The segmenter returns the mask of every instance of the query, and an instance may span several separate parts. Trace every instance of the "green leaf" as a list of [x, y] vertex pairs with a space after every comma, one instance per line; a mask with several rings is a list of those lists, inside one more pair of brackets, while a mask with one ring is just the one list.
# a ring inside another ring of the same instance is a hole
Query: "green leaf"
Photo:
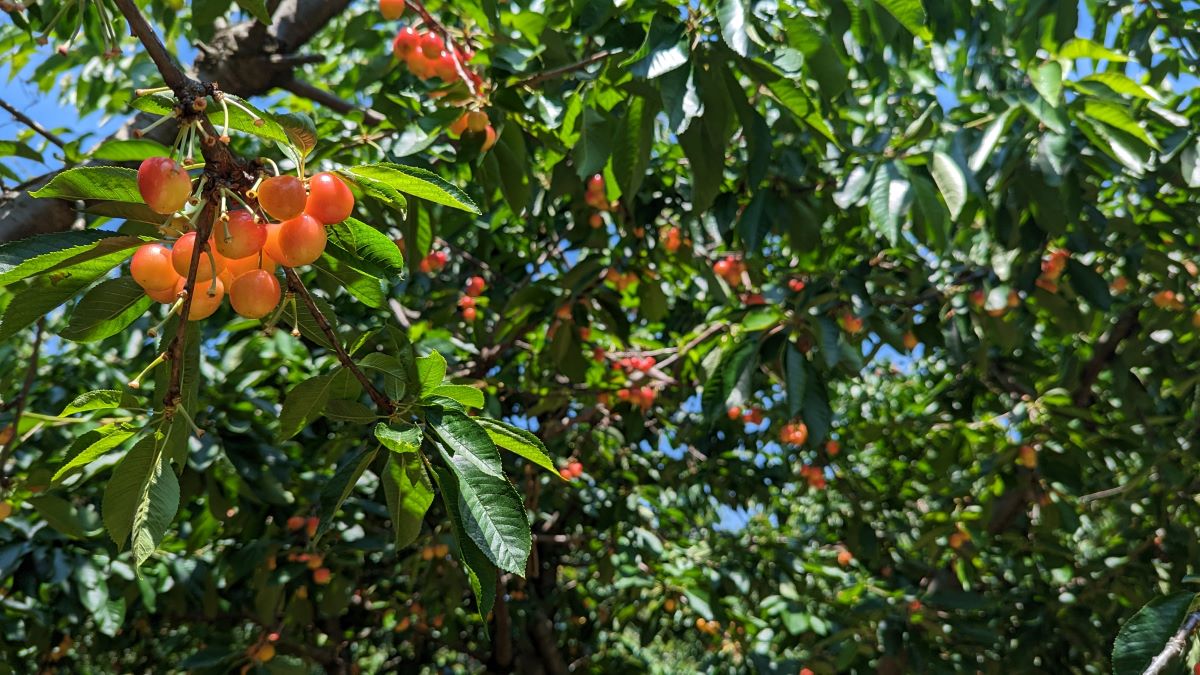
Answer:
[[119, 549], [123, 548], [126, 541], [130, 541], [136, 562], [139, 566], [152, 555], [165, 536], [167, 529], [179, 506], [179, 485], [176, 477], [160, 451], [158, 435], [150, 435], [135, 445], [116, 468], [105, 490], [102, 509], [104, 524]]
[[1113, 51], [1087, 38], [1075, 38], [1065, 43], [1060, 50], [1058, 55], [1060, 58], [1072, 60], [1082, 58], [1092, 59], [1098, 61], [1102, 60], [1116, 63], [1129, 61], [1125, 55]]
[[484, 396], [482, 391], [475, 387], [465, 385], [447, 384], [443, 384], [436, 387], [429, 392], [428, 396], [442, 396], [456, 401], [469, 408], [482, 408], [484, 404]]
[[285, 440], [294, 436], [322, 414], [334, 388], [335, 377], [337, 373], [315, 376], [299, 383], [289, 391], [283, 403], [279, 417], [278, 440]]
[[129, 424], [109, 424], [87, 432], [75, 439], [68, 453], [71, 458], [52, 476], [52, 483], [59, 483], [77, 468], [82, 468], [101, 456], [118, 447], [137, 433], [137, 429]]
[[1140, 140], [1155, 149], [1160, 149], [1160, 146], [1155, 138], [1149, 134], [1145, 128], [1132, 117], [1127, 106], [1107, 101], [1103, 101], [1089, 98], [1083, 102], [1083, 114], [1092, 119], [1124, 132]]
[[1092, 268], [1073, 259], [1068, 259], [1067, 272], [1073, 288], [1091, 305], [1097, 309], [1104, 311], [1108, 310], [1112, 304], [1112, 298], [1109, 283], [1098, 273]]
[[538, 437], [530, 432], [494, 419], [483, 417], [477, 417], [473, 420], [482, 427], [496, 446], [510, 451], [538, 465], [557, 477], [562, 478], [557, 467], [549, 456], [546, 447]]
[[395, 242], [378, 230], [354, 218], [349, 218], [344, 221], [326, 228], [328, 241], [350, 254], [385, 272], [393, 275], [397, 278], [402, 278], [406, 271], [404, 258]]
[[1102, 71], [1084, 77], [1074, 84], [1084, 89], [1086, 85], [1094, 83], [1103, 85], [1116, 93], [1150, 101], [1158, 101], [1162, 98], [1154, 89], [1137, 83], [1121, 72], [1113, 71]]
[[1010, 107], [1003, 112], [990, 124], [982, 137], [979, 145], [968, 161], [968, 167], [973, 172], [979, 172], [991, 157], [1012, 116], [1014, 109]]
[[926, 15], [921, 0], [876, 0], [878, 4], [888, 11], [899, 23], [915, 36], [927, 42], [931, 40], [932, 34], [926, 25]]
[[416, 363], [422, 398], [428, 395], [441, 384], [445, 377], [447, 366], [445, 359], [436, 351], [432, 351], [429, 355], [417, 358]]
[[580, 117], [580, 138], [574, 149], [576, 173], [581, 179], [602, 172], [611, 152], [611, 142], [613, 138], [613, 126], [610, 119], [600, 112], [587, 106]]
[[513, 213], [519, 216], [527, 209], [532, 193], [531, 170], [529, 163], [523, 129], [514, 122], [510, 122], [503, 127], [493, 151], [499, 165], [499, 180], [502, 193]]
[[806, 359], [800, 350], [793, 344], [789, 342], [785, 354], [786, 387], [788, 416], [794, 418], [799, 415], [803, 408], [806, 395], [806, 389], [808, 377], [808, 367]]
[[71, 314], [67, 327], [60, 332], [61, 337], [78, 342], [90, 342], [102, 340], [122, 331], [146, 312], [153, 302], [130, 276], [122, 276], [117, 278], [105, 280], [88, 291], [76, 305]]
[[612, 157], [613, 172], [622, 193], [628, 195], [637, 195], [649, 165], [654, 136], [655, 117], [659, 109], [657, 100], [644, 97], [634, 97], [629, 103], [626, 113], [618, 130]]
[[426, 420], [441, 442], [438, 449], [458, 480], [459, 506], [466, 535], [500, 568], [523, 577], [531, 546], [531, 536], [523, 504], [516, 491], [503, 474], [500, 456], [496, 447], [482, 427], [462, 413], [448, 410], [440, 412], [430, 409]]
[[930, 165], [931, 173], [944, 199], [952, 219], [957, 220], [965, 204], [967, 196], [967, 185], [965, 175], [958, 163], [948, 155], [939, 151], [934, 151]]
[[423, 519], [434, 498], [432, 484], [427, 474], [421, 457], [415, 453], [389, 455], [381, 478], [383, 483], [389, 516], [392, 521], [395, 538], [395, 544], [398, 549], [409, 545], [418, 537]]
[[[274, 115], [264, 112], [246, 100], [225, 92], [224, 97], [228, 100], [228, 128], [281, 144], [290, 144], [291, 138]], [[226, 115], [220, 104], [210, 104], [208, 117], [218, 132], [224, 132], [226, 125]]]
[[252, 15], [264, 25], [271, 25], [272, 21], [271, 16], [266, 4], [265, 0], [236, 0], [237, 4], [243, 9]]
[[38, 512], [41, 517], [55, 530], [69, 537], [77, 539], [83, 539], [87, 537], [87, 528], [79, 511], [73, 504], [59, 497], [51, 495], [39, 495], [31, 497], [27, 500]]
[[369, 307], [377, 309], [383, 307], [387, 300], [387, 295], [380, 279], [345, 262], [339, 260], [332, 255], [333, 251], [328, 249], [318, 260], [313, 263], [313, 268], [333, 281], [335, 287], [341, 287]]
[[141, 161], [150, 157], [163, 156], [168, 156], [170, 152], [169, 148], [158, 142], [150, 139], [113, 139], [104, 142], [93, 151], [90, 156], [95, 160], [126, 162]]
[[912, 192], [910, 182], [901, 175], [893, 162], [887, 162], [876, 171], [868, 203], [871, 224], [878, 234], [883, 235], [894, 248], [900, 242], [902, 225], [912, 200]]
[[0, 321], [0, 340], [7, 339], [32, 324], [38, 319], [65, 302], [108, 273], [130, 254], [123, 250], [105, 256], [88, 260], [40, 277], [30, 286], [21, 290], [6, 307]]
[[378, 419], [379, 415], [370, 408], [356, 401], [350, 401], [339, 399], [332, 399], [327, 402], [324, 412], [325, 417], [332, 420], [350, 422], [358, 424], [370, 424]]
[[378, 449], [361, 450], [358, 454], [342, 463], [332, 477], [322, 486], [321, 493], [319, 514], [320, 522], [315, 539], [318, 539], [332, 527], [334, 517], [367, 468], [374, 459], [378, 453]]
[[366, 176], [356, 175], [345, 169], [340, 169], [336, 172], [348, 182], [358, 187], [366, 196], [381, 202], [396, 211], [402, 212], [408, 203], [403, 194], [387, 182]]
[[144, 243], [144, 239], [95, 230], [85, 230], [45, 234], [0, 245], [0, 287], [46, 271], [78, 264]]
[[32, 161], [39, 162], [42, 160], [42, 155], [36, 151], [27, 144], [23, 142], [10, 140], [0, 140], [0, 157], [14, 156]]
[[1034, 87], [1045, 101], [1053, 105], [1057, 104], [1061, 96], [1063, 81], [1063, 69], [1060, 63], [1056, 61], [1047, 61], [1029, 74]]
[[1113, 675], [1141, 675], [1156, 655], [1163, 650], [1168, 640], [1180, 627], [1198, 594], [1190, 592], [1181, 592], [1159, 597], [1148, 603], [1122, 625], [1113, 645], [1112, 658]]
[[459, 551], [460, 558], [467, 572], [470, 585], [476, 598], [480, 616], [486, 618], [494, 605], [497, 575], [497, 570], [484, 553], [466, 533], [466, 518], [462, 510], [464, 502], [460, 494], [458, 479], [449, 469], [435, 466], [434, 475], [437, 480]]
[[315, 148], [318, 137], [314, 121], [307, 114], [300, 112], [287, 112], [273, 115], [275, 120], [285, 132], [291, 141], [292, 146], [300, 150], [301, 156], [306, 157]]
[[739, 55], [745, 57], [749, 55], [750, 47], [750, 40], [747, 27], [749, 12], [742, 0], [720, 0], [718, 5], [717, 14], [721, 27], [722, 39], [729, 48]]
[[387, 449], [394, 453], [402, 454], [419, 452], [423, 437], [421, 430], [415, 426], [406, 425], [399, 429], [391, 427], [383, 423], [377, 423], [374, 428], [374, 435]]
[[98, 200], [137, 203], [144, 203], [137, 185], [137, 171], [129, 168], [112, 166], [90, 166], [69, 169], [56, 174], [48, 183], [39, 189], [28, 194], [33, 198], [47, 198]]
[[345, 170], [352, 174], [376, 180], [387, 185], [400, 192], [436, 203], [476, 214], [481, 213], [473, 201], [457, 188], [431, 172], [415, 167], [391, 163], [381, 163], [351, 167]]
[[94, 390], [79, 395], [68, 404], [58, 416], [63, 417], [81, 412], [97, 410], [106, 410], [120, 408], [135, 408], [140, 406], [139, 401], [130, 393], [124, 390]]

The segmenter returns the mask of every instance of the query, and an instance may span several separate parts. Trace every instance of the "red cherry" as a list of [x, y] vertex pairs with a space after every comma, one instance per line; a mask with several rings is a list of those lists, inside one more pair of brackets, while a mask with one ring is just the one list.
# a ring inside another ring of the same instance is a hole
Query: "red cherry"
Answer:
[[[215, 282], [215, 291], [212, 295], [208, 294], [212, 288], [211, 283], [197, 283], [192, 294], [191, 306], [188, 315], [188, 320], [193, 321], [201, 320], [209, 317], [219, 308], [224, 296], [224, 285], [218, 278]], [[175, 295], [182, 293], [186, 284], [186, 279], [181, 278], [176, 284]]]
[[485, 137], [481, 149], [484, 152], [489, 151], [496, 143], [498, 139], [498, 135], [493, 126], [489, 124], [485, 127], [484, 131]]
[[603, 216], [599, 213], [592, 213], [589, 217], [589, 225], [594, 229], [598, 229], [602, 227], [604, 223]]
[[435, 71], [438, 77], [448, 83], [455, 82], [460, 78], [456, 64], [452, 55], [447, 51], [443, 50], [433, 62]]
[[559, 472], [560, 476], [565, 480], [571, 480], [574, 476], [568, 467], [563, 467]]
[[303, 183], [298, 177], [287, 175], [282, 175], [269, 178], [263, 181], [258, 189], [258, 198], [259, 204], [267, 215], [275, 219], [284, 220], [292, 218], [300, 214], [305, 208], [308, 196]]
[[460, 136], [468, 130], [468, 115], [465, 113], [449, 125], [448, 129], [452, 136]]
[[183, 208], [191, 194], [191, 177], [173, 160], [167, 157], [151, 157], [144, 160], [139, 167], [137, 177], [138, 189], [143, 199], [150, 208], [157, 213], [165, 215], [173, 213]]
[[419, 43], [419, 35], [410, 27], [405, 27], [399, 31], [393, 41], [392, 47], [394, 58], [407, 61], [411, 54], [416, 50]]
[[410, 71], [418, 78], [423, 80], [428, 79], [436, 74], [435, 69], [434, 62], [424, 56], [423, 52], [419, 47], [412, 49], [405, 58], [406, 63]]
[[305, 523], [305, 517], [297, 515], [288, 518], [286, 522], [287, 529], [291, 531], [297, 531], [304, 527]]
[[[223, 270], [225, 265], [225, 259], [220, 253], [214, 250], [210, 242], [206, 242], [205, 250], [200, 253], [195, 277], [195, 281], [208, 281]], [[175, 243], [172, 249], [172, 263], [175, 270], [180, 276], [186, 279], [193, 253], [196, 232], [189, 232], [180, 237]]]
[[180, 275], [175, 270], [172, 263], [171, 250], [159, 244], [147, 244], [138, 248], [131, 259], [130, 270], [131, 276], [139, 286], [148, 291], [173, 291], [174, 286]]
[[341, 222], [351, 215], [354, 205], [354, 197], [348, 186], [338, 177], [333, 173], [323, 172], [315, 175], [310, 179], [309, 194], [304, 211], [324, 225], [329, 225]]
[[464, 320], [468, 322], [472, 322], [476, 320], [478, 311], [475, 307], [471, 306], [472, 307], [466, 307], [462, 309], [462, 316]]
[[583, 472], [583, 466], [581, 462], [577, 461], [573, 461], [568, 464], [567, 469], [574, 477], [580, 476]]
[[279, 282], [273, 274], [261, 269], [251, 271], [241, 275], [230, 286], [230, 302], [235, 312], [246, 318], [258, 319], [267, 315], [277, 307], [281, 298], [281, 290]]
[[794, 292], [801, 292], [805, 287], [805, 282], [799, 279], [791, 279], [788, 283], [789, 288]]
[[[255, 255], [260, 251], [266, 240], [267, 234], [265, 225], [255, 221], [253, 216], [246, 210], [238, 210], [229, 213], [229, 222], [223, 225], [219, 223], [215, 226], [212, 236], [216, 243], [216, 249], [222, 256], [232, 259], [240, 259]], [[226, 228], [229, 234], [226, 238]]]
[[280, 223], [278, 233], [278, 251], [282, 258], [279, 262], [289, 267], [295, 267], [312, 263], [319, 258], [324, 251], [327, 241], [327, 237], [323, 223], [308, 213], [304, 213], [297, 217]]
[[474, 308], [476, 305], [476, 301], [474, 297], [468, 295], [461, 297], [458, 301], [458, 306], [461, 308]]
[[[221, 275], [227, 286], [231, 286], [232, 282], [243, 274], [255, 270], [262, 269], [274, 275], [277, 265], [276, 261], [266, 252], [264, 243], [264, 250], [258, 255], [254, 255], [240, 259], [226, 260], [226, 266]], [[274, 224], [276, 233], [278, 229], [278, 224]]]
[[587, 191], [594, 193], [603, 193], [605, 186], [604, 177], [600, 174], [595, 174], [589, 178], [587, 185]]
[[384, 19], [389, 20], [394, 20], [399, 18], [403, 15], [405, 8], [405, 0], [380, 0], [380, 11]]
[[725, 277], [732, 271], [732, 260], [728, 258], [722, 258], [714, 263], [713, 268], [714, 273], [721, 277]]
[[320, 585], [326, 585], [330, 583], [332, 574], [328, 568], [322, 567], [314, 570], [312, 575], [314, 583]]
[[[155, 291], [145, 290], [145, 294], [153, 300], [163, 304], [172, 304], [178, 297], [174, 284], [169, 288]], [[178, 274], [175, 279], [179, 279]]]
[[486, 287], [486, 283], [482, 276], [473, 276], [468, 279], [465, 291], [468, 296], [477, 297], [483, 294]]
[[419, 46], [421, 51], [427, 59], [435, 59], [439, 57], [445, 46], [443, 39], [430, 31], [420, 36]]
[[732, 406], [727, 410], [727, 415], [730, 420], [736, 420], [742, 416], [742, 411], [740, 407], [736, 406]]

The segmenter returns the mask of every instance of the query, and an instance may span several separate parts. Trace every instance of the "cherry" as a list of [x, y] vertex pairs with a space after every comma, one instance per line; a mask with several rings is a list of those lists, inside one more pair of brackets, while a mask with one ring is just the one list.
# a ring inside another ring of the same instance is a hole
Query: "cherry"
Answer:
[[780, 437], [783, 442], [795, 445], [802, 445], [808, 440], [808, 428], [804, 422], [793, 422], [785, 425], [780, 432]]
[[477, 110], [467, 113], [468, 123], [468, 129], [473, 132], [483, 132], [489, 124], [489, 118], [486, 112]]
[[727, 277], [733, 269], [733, 260], [730, 258], [722, 258], [714, 263], [713, 268], [714, 273], [722, 277]]
[[406, 60], [413, 51], [416, 50], [420, 40], [419, 34], [410, 27], [405, 27], [398, 32], [393, 42], [393, 53], [396, 59]]
[[564, 480], [570, 480], [573, 478], [573, 474], [568, 467], [564, 467], [558, 471], [560, 475]]
[[[205, 249], [199, 256], [195, 277], [195, 281], [208, 281], [223, 270], [225, 265], [225, 259], [219, 252], [214, 251], [210, 242], [206, 242]], [[196, 233], [190, 232], [180, 237], [175, 243], [172, 250], [172, 261], [175, 271], [182, 277], [186, 279], [192, 258]], [[211, 261], [209, 255], [211, 251]]]
[[583, 472], [583, 466], [581, 462], [577, 461], [573, 461], [568, 464], [567, 469], [574, 477], [579, 477]]
[[798, 279], [794, 278], [789, 280], [788, 285], [790, 289], [794, 292], [798, 292], [802, 291], [805, 287], [805, 281]]
[[[153, 300], [163, 304], [172, 304], [178, 297], [174, 283], [172, 286], [166, 289], [151, 291], [153, 290], [145, 290], [145, 294]], [[177, 274], [175, 279], [179, 279]]]
[[280, 220], [284, 220], [292, 218], [300, 214], [306, 206], [307, 194], [303, 183], [298, 177], [287, 175], [282, 175], [269, 178], [263, 181], [257, 191], [259, 204], [268, 216]]
[[436, 59], [444, 50], [445, 45], [442, 39], [432, 32], [428, 32], [420, 36], [419, 47], [426, 59]]
[[320, 519], [315, 516], [311, 516], [306, 519], [306, 523], [305, 525], [307, 534], [310, 538], [315, 536], [320, 524]]
[[152, 210], [160, 214], [171, 214], [183, 208], [191, 194], [191, 178], [178, 163], [167, 157], [151, 157], [144, 160], [139, 167], [137, 178], [138, 189], [143, 199]]
[[467, 295], [462, 297], [458, 300], [458, 306], [461, 308], [474, 308], [476, 305], [476, 299], [472, 296]]
[[452, 136], [460, 136], [468, 130], [468, 114], [465, 113], [449, 125], [448, 129]]
[[1022, 445], [1019, 449], [1017, 462], [1024, 467], [1032, 470], [1037, 468], [1038, 459], [1037, 455], [1037, 451], [1032, 445]]
[[732, 406], [727, 410], [727, 415], [730, 420], [736, 420], [742, 416], [742, 411], [740, 407], [736, 406]]
[[405, 8], [405, 0], [380, 0], [380, 10], [384, 19], [389, 20], [394, 20], [399, 18], [403, 15]]
[[262, 250], [259, 255], [254, 255], [239, 259], [226, 260], [226, 267], [220, 276], [228, 287], [240, 276], [248, 272], [261, 269], [274, 274], [278, 263]]
[[489, 124], [484, 129], [485, 138], [481, 148], [482, 152], [487, 152], [495, 145], [498, 140], [498, 136], [493, 126]]
[[286, 522], [287, 529], [291, 531], [297, 531], [304, 527], [305, 523], [305, 517], [297, 515], [288, 518]]
[[908, 330], [903, 336], [903, 344], [906, 350], [911, 351], [918, 345], [918, 340], [914, 333]]
[[589, 217], [589, 225], [594, 229], [598, 229], [602, 227], [604, 223], [603, 216], [599, 213], [592, 213]]
[[462, 316], [464, 320], [468, 322], [472, 322], [476, 320], [478, 310], [473, 306], [468, 307], [464, 307], [462, 310]]
[[423, 80], [427, 79], [435, 75], [435, 67], [433, 62], [425, 57], [423, 51], [419, 48], [414, 48], [406, 57], [406, 64], [413, 75]]
[[604, 177], [600, 174], [595, 174], [589, 178], [587, 185], [587, 190], [590, 192], [599, 194], [604, 192], [605, 186]]
[[[209, 317], [219, 308], [224, 296], [225, 291], [224, 284], [218, 279], [215, 283], [215, 291], [214, 295], [209, 296], [210, 284], [197, 284], [192, 295], [191, 307], [188, 313], [188, 320], [193, 321], [201, 320]], [[187, 280], [182, 278], [177, 283], [175, 289], [176, 295], [182, 293]]]
[[172, 290], [180, 275], [173, 268], [171, 250], [160, 244], [147, 244], [138, 248], [132, 258], [130, 266], [130, 273], [135, 282], [144, 289], [150, 291]]
[[[307, 212], [297, 217], [286, 221], [280, 224], [277, 236], [278, 253], [283, 257], [278, 261], [285, 266], [294, 267], [310, 264], [319, 258], [325, 249], [327, 239], [324, 224]], [[271, 236], [268, 231], [268, 241]]]
[[265, 256], [276, 262], [286, 265], [279, 242], [279, 234], [281, 223], [269, 223], [266, 225], [267, 237], [263, 247], [263, 252]]
[[265, 270], [260, 269], [244, 273], [233, 282], [230, 288], [230, 302], [234, 310], [243, 318], [258, 319], [267, 315], [278, 306], [281, 298], [280, 284], [275, 276]]
[[837, 561], [840, 566], [844, 567], [849, 565], [853, 560], [853, 554], [847, 550], [843, 549], [837, 553]]
[[[216, 242], [216, 249], [224, 257], [230, 259], [240, 259], [256, 255], [261, 249], [267, 238], [266, 225], [255, 221], [254, 216], [245, 210], [237, 210], [229, 213], [229, 221], [226, 225], [216, 224], [212, 235]], [[227, 227], [228, 233], [228, 239], [225, 233]]]
[[443, 50], [433, 62], [437, 76], [447, 83], [451, 83], [457, 81], [460, 77], [458, 71], [453, 55], [447, 51]]
[[326, 585], [330, 583], [331, 579], [331, 572], [328, 568], [322, 567], [313, 571], [313, 582], [319, 585]]
[[473, 276], [468, 279], [465, 292], [468, 296], [477, 297], [483, 294], [486, 287], [486, 283], [482, 276]]
[[315, 175], [311, 178], [309, 187], [310, 191], [304, 212], [326, 225], [338, 223], [349, 217], [353, 210], [354, 204], [354, 197], [348, 186], [338, 177], [333, 173], [323, 172]]
[[828, 455], [833, 456], [837, 456], [840, 452], [840, 446], [839, 441], [830, 439], [826, 444], [826, 451]]
[[679, 248], [682, 242], [681, 232], [679, 227], [670, 227], [667, 231], [664, 238], [664, 247], [668, 253], [675, 253]]

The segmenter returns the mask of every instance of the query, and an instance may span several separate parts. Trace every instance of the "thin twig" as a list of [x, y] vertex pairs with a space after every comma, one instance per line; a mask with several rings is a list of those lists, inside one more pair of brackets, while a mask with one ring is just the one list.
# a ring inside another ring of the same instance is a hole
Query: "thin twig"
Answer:
[[40, 351], [44, 330], [44, 318], [37, 320], [33, 345], [33, 349], [22, 386], [15, 402], [14, 416], [10, 426], [10, 436], [0, 451], [0, 485], [7, 490], [10, 480], [6, 468], [7, 463], [16, 444], [19, 433], [19, 424], [25, 409], [28, 396], [36, 376], [40, 355]]
[[327, 319], [317, 306], [313, 298], [295, 271], [290, 268], [285, 268], [285, 272], [290, 288], [301, 298], [334, 349], [340, 363], [349, 370], [362, 385], [381, 412], [390, 415], [394, 409], [392, 402], [380, 392], [375, 387], [344, 349], [336, 333]]
[[557, 67], [540, 72], [513, 83], [511, 87], [531, 87], [541, 83], [584, 68], [622, 52], [622, 49], [609, 49], [595, 53], [577, 62]]
[[674, 354], [668, 357], [661, 362], [657, 364], [657, 368], [664, 371], [669, 365], [680, 358], [692, 349], [711, 336], [727, 328], [728, 323], [715, 323], [695, 337]]
[[279, 85], [284, 89], [296, 95], [323, 105], [342, 114], [346, 114], [356, 111], [361, 111], [364, 115], [364, 121], [368, 126], [373, 126], [385, 121], [386, 117], [373, 109], [358, 106], [353, 103], [311, 84], [295, 78], [290, 78]]
[[3, 99], [0, 99], [0, 107], [7, 111], [15, 118], [46, 139], [60, 148], [65, 146], [65, 141], [47, 129], [39, 123], [26, 115]]
[[1189, 613], [1184, 622], [1177, 632], [1168, 640], [1162, 652], [1155, 656], [1143, 673], [1143, 675], [1160, 675], [1174, 658], [1182, 654], [1192, 633], [1200, 626], [1200, 611]]

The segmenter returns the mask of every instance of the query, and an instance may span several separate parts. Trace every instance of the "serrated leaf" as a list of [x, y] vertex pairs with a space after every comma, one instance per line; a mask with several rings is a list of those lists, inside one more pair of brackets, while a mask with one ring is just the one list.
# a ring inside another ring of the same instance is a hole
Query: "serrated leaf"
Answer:
[[131, 277], [123, 276], [103, 281], [88, 291], [75, 306], [71, 314], [67, 327], [59, 333], [62, 337], [79, 342], [90, 342], [102, 340], [122, 331], [146, 312], [153, 302]]
[[557, 477], [562, 477], [549, 455], [545, 446], [539, 438], [530, 432], [494, 419], [483, 417], [473, 418], [485, 431], [497, 447], [506, 449], [538, 465]]
[[1087, 38], [1075, 38], [1064, 43], [1058, 54], [1060, 58], [1068, 59], [1089, 58], [1097, 61], [1102, 60], [1116, 63], [1129, 61], [1127, 56], [1113, 51]]
[[948, 155], [939, 151], [934, 151], [930, 165], [930, 171], [941, 193], [952, 218], [956, 220], [961, 213], [966, 201], [967, 193], [966, 178], [960, 166]]
[[484, 553], [467, 534], [464, 515], [460, 512], [463, 505], [456, 476], [448, 469], [441, 467], [434, 467], [434, 475], [437, 480], [459, 551], [460, 558], [467, 573], [469, 583], [476, 598], [480, 616], [487, 618], [494, 604], [497, 574], [496, 568]]
[[747, 25], [749, 12], [742, 0], [720, 0], [717, 10], [717, 14], [721, 27], [721, 36], [726, 45], [737, 54], [744, 57], [749, 55], [750, 42]]
[[45, 234], [0, 245], [0, 287], [43, 272], [79, 264], [137, 246], [147, 241], [141, 238], [94, 230], [85, 230]]
[[314, 121], [308, 115], [301, 112], [288, 112], [274, 115], [276, 121], [285, 132], [291, 141], [292, 146], [300, 150], [302, 156], [308, 156], [316, 145], [318, 137]]
[[514, 122], [509, 122], [501, 132], [493, 151], [499, 166], [499, 177], [501, 190], [513, 213], [519, 216], [524, 213], [532, 193], [531, 171], [529, 164], [523, 129]]
[[390, 163], [381, 163], [351, 167], [345, 170], [351, 174], [377, 180], [400, 192], [418, 197], [425, 200], [476, 214], [480, 213], [479, 209], [467, 195], [432, 172], [416, 167]]
[[374, 426], [374, 434], [383, 446], [392, 452], [401, 454], [419, 452], [423, 437], [421, 430], [415, 426], [407, 425], [400, 428], [394, 428], [382, 422]]
[[471, 408], [482, 408], [484, 404], [484, 394], [478, 388], [466, 385], [446, 384], [442, 384], [431, 390], [428, 395], [445, 397], [456, 401], [466, 407]]
[[354, 456], [342, 463], [334, 474], [322, 487], [319, 514], [320, 522], [315, 539], [318, 539], [332, 527], [335, 515], [347, 498], [367, 468], [377, 455], [378, 449], [362, 450]]
[[524, 507], [518, 494], [503, 473], [500, 456], [496, 447], [482, 427], [462, 413], [448, 410], [440, 412], [431, 409], [427, 415], [428, 423], [440, 441], [439, 448], [444, 460], [456, 476], [459, 493], [459, 506], [466, 534], [497, 567], [524, 577], [526, 564], [531, 548], [531, 537]]
[[1112, 655], [1112, 675], [1141, 675], [1156, 655], [1162, 651], [1170, 638], [1180, 627], [1197, 595], [1191, 592], [1182, 592], [1156, 598], [1148, 603], [1122, 625], [1114, 641]]
[[927, 42], [933, 37], [926, 23], [926, 15], [921, 0], [875, 0], [886, 10], [904, 27], [915, 36]]
[[79, 395], [74, 399], [59, 413], [60, 418], [81, 412], [97, 410], [106, 410], [120, 408], [132, 408], [139, 407], [140, 403], [130, 392], [123, 390], [93, 390]]
[[104, 493], [102, 513], [106, 529], [120, 550], [129, 540], [138, 566], [152, 555], [163, 538], [178, 508], [179, 500], [179, 486], [175, 474], [164, 459], [159, 447], [160, 436], [150, 434], [133, 447], [113, 472]]
[[55, 530], [71, 538], [80, 539], [86, 538], [87, 534], [86, 527], [78, 509], [70, 502], [54, 495], [38, 495], [31, 497], [27, 500], [38, 512], [41, 517]]
[[334, 374], [315, 376], [299, 383], [290, 390], [284, 400], [279, 417], [278, 440], [285, 440], [294, 436], [323, 413], [334, 386]]
[[339, 169], [338, 174], [348, 182], [356, 186], [367, 196], [383, 203], [394, 210], [401, 212], [407, 205], [407, 199], [395, 188], [387, 182], [370, 177], [352, 174], [347, 169]]
[[894, 248], [901, 241], [901, 228], [912, 199], [911, 183], [902, 176], [892, 162], [887, 162], [876, 171], [868, 202], [870, 221], [877, 233], [885, 237]]
[[168, 156], [170, 152], [169, 148], [158, 142], [150, 139], [112, 139], [106, 141], [96, 148], [90, 155], [92, 159], [97, 160], [126, 162], [127, 161], [141, 161], [149, 157]]
[[137, 171], [129, 168], [112, 166], [90, 166], [68, 169], [57, 174], [40, 189], [28, 193], [32, 198], [47, 198], [98, 200], [137, 203], [145, 203], [137, 187]]
[[394, 241], [375, 228], [354, 218], [349, 218], [344, 221], [326, 228], [329, 242], [338, 246], [343, 250], [398, 278], [402, 278], [406, 271], [404, 258]]
[[429, 355], [415, 359], [419, 382], [421, 386], [421, 397], [427, 396], [430, 392], [441, 384], [445, 377], [447, 366], [445, 359], [440, 353], [433, 351]]
[[74, 264], [60, 271], [51, 272], [36, 279], [32, 285], [19, 291], [5, 309], [0, 320], [0, 340], [8, 339], [52, 310], [66, 302], [117, 266], [130, 254], [126, 250]]
[[389, 454], [382, 477], [389, 516], [392, 520], [396, 548], [403, 548], [415, 541], [420, 532], [422, 521], [434, 498], [433, 489], [421, 457], [417, 453]]
[[336, 287], [341, 287], [367, 306], [377, 309], [383, 307], [387, 299], [387, 293], [383, 287], [382, 280], [370, 274], [334, 257], [329, 249], [318, 260], [313, 263], [313, 268], [333, 281]]

